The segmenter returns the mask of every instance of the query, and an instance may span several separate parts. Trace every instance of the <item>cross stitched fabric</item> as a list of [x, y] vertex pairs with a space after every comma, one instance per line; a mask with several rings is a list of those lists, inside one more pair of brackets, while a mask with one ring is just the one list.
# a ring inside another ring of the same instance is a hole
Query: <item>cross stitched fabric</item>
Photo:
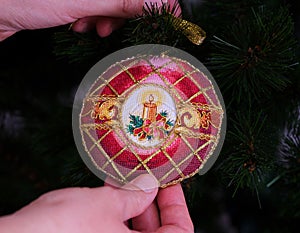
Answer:
[[83, 99], [78, 121], [78, 125], [85, 154], [95, 169], [124, 184], [142, 173], [150, 173], [156, 177], [161, 187], [165, 187], [169, 185], [174, 184], [194, 175], [202, 169], [213, 154], [220, 141], [221, 130], [224, 130], [224, 109], [216, 92], [216, 88], [207, 75], [186, 60], [169, 55], [164, 48], [164, 53], [154, 54], [139, 54], [119, 61], [111, 65], [95, 79]]

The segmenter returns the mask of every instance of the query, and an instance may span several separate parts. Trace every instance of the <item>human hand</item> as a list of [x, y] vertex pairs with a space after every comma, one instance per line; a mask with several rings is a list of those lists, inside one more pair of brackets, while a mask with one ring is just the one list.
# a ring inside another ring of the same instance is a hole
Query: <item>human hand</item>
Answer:
[[[115, 29], [119, 27], [123, 24], [124, 18], [129, 18], [142, 13], [142, 9], [144, 2], [144, 0], [45, 0], [41, 1], [31, 0], [0, 0], [0, 42], [18, 31], [26, 29], [35, 29], [52, 27], [70, 23], [74, 23], [72, 26], [73, 30], [80, 32], [85, 32], [96, 26], [98, 34], [103, 37], [108, 35]], [[161, 6], [161, 0], [145, 0], [146, 2], [156, 2]], [[169, 0], [170, 6], [174, 5], [175, 0]]]
[[144, 212], [140, 215], [132, 219], [132, 225], [134, 232], [155, 233], [193, 233], [194, 231], [193, 224], [190, 217], [183, 192], [180, 184], [177, 184], [160, 190], [159, 191], [156, 198], [156, 202], [152, 202]]
[[[151, 175], [142, 175], [121, 189], [113, 188], [108, 186], [99, 188], [70, 188], [54, 191], [46, 194], [42, 196], [14, 214], [9, 216], [0, 218], [0, 228], [2, 233], [27, 233], [31, 232], [48, 233], [65, 232], [80, 233], [84, 232], [89, 233], [99, 232], [112, 233], [136, 233], [140, 232], [173, 233], [193, 233], [193, 226], [185, 202], [183, 193], [180, 184], [163, 189], [158, 192], [156, 180]], [[129, 229], [124, 222], [132, 218], [133, 231]], [[153, 201], [157, 193], [157, 208]], [[151, 189], [145, 189], [150, 187], [155, 187]]]

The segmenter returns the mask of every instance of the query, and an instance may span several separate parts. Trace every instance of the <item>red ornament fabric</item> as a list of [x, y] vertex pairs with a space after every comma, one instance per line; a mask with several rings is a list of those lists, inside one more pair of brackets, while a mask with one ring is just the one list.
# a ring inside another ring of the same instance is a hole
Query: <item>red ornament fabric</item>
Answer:
[[204, 73], [184, 60], [173, 57], [163, 56], [153, 56], [147, 55], [127, 59], [117, 63], [108, 68], [94, 83], [87, 94], [80, 115], [80, 130], [85, 149], [96, 167], [114, 179], [125, 183], [143, 173], [149, 173], [155, 176], [159, 182], [162, 188], [176, 183], [194, 175], [201, 169], [212, 154], [219, 142], [221, 126], [224, 114], [220, 101], [210, 80]]

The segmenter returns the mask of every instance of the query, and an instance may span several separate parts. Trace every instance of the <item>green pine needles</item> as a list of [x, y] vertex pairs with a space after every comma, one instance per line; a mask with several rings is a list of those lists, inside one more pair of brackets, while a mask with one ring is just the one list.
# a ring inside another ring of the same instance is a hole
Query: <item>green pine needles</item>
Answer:
[[99, 56], [99, 53], [103, 53], [102, 47], [104, 48], [105, 42], [106, 40], [98, 37], [95, 32], [89, 33], [85, 33], [83, 34], [74, 32], [70, 30], [65, 30], [55, 33], [54, 38], [56, 43], [55, 44], [54, 53], [60, 58], [68, 58], [69, 63], [73, 63], [85, 61], [89, 61]]
[[294, 26], [287, 8], [280, 8], [279, 10], [267, 11], [264, 7], [260, 7], [257, 11], [252, 8], [252, 17], [240, 20], [239, 22], [227, 28], [222, 36], [215, 36], [213, 41], [214, 47], [212, 56], [210, 63], [214, 71], [215, 77], [219, 82], [223, 91], [230, 94], [238, 104], [246, 99], [257, 99], [260, 103], [261, 99], [269, 98], [272, 91], [276, 91], [281, 90], [286, 87], [290, 80], [285, 77], [286, 72], [290, 70], [297, 64], [295, 55], [296, 43], [293, 30]]
[[167, 4], [163, 4], [161, 7], [157, 7], [157, 3], [153, 3], [147, 4], [143, 9], [142, 15], [138, 15], [135, 19], [129, 21], [125, 28], [125, 33], [126, 37], [125, 42], [135, 45], [142, 44], [163, 44], [167, 45], [174, 46], [183, 39], [183, 35], [174, 29], [174, 16], [179, 9], [179, 4], [175, 3], [173, 7]]
[[70, 63], [79, 63], [83, 62], [92, 63], [96, 62], [108, 54], [128, 46], [143, 44], [161, 44], [180, 47], [183, 48], [186, 44], [190, 45], [191, 43], [184, 34], [184, 28], [177, 28], [174, 16], [179, 9], [179, 4], [177, 1], [172, 7], [168, 4], [164, 4], [160, 7], [153, 3], [144, 5], [143, 13], [135, 18], [127, 21], [123, 28], [115, 31], [109, 36], [101, 39], [97, 34], [95, 30], [90, 32], [81, 34], [63, 28], [63, 31], [55, 33], [55, 46], [54, 53], [60, 58], [67, 58]]
[[249, 109], [248, 113], [237, 112], [234, 118], [229, 123], [233, 126], [227, 133], [227, 148], [225, 153], [227, 158], [222, 162], [220, 168], [225, 179], [229, 181], [228, 186], [233, 186], [235, 191], [234, 190], [233, 197], [240, 188], [249, 188], [256, 192], [260, 206], [259, 193], [259, 188], [264, 184], [265, 176], [274, 166], [274, 158], [267, 153], [265, 149], [267, 143], [271, 142], [263, 135], [263, 131], [266, 124], [267, 118], [261, 111], [257, 112], [252, 110], [252, 113]]

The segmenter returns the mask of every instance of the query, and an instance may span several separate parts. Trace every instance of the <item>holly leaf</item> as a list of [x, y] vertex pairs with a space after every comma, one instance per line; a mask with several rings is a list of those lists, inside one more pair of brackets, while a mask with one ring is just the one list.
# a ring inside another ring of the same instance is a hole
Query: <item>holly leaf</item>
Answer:
[[169, 120], [169, 118], [166, 123], [166, 124], [170, 126], [174, 126], [174, 122]]
[[161, 116], [166, 117], [168, 116], [168, 112], [165, 110], [163, 111], [161, 111], [160, 114]]
[[136, 129], [131, 125], [127, 125], [127, 129], [128, 133], [133, 134], [134, 129]]
[[130, 114], [129, 119], [130, 117], [130, 124], [131, 124], [135, 127], [133, 128], [138, 128], [143, 126], [144, 120], [139, 116], [137, 116]]
[[147, 135], [147, 140], [152, 140], [153, 136], [151, 135]]

